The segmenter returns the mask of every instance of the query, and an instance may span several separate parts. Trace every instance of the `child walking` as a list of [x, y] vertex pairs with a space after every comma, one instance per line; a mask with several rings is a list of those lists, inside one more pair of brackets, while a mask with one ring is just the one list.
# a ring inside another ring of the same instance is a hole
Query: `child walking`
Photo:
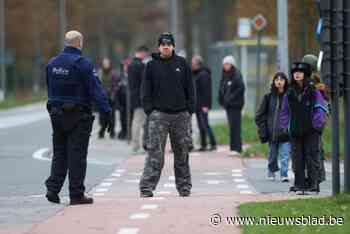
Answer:
[[279, 125], [279, 117], [281, 110], [283, 97], [288, 89], [288, 77], [282, 72], [277, 72], [273, 77], [270, 92], [266, 93], [255, 117], [255, 121], [258, 128], [258, 134], [262, 143], [269, 143], [268, 166], [268, 179], [275, 179], [275, 173], [279, 170], [278, 161], [278, 157], [280, 160], [280, 176], [282, 182], [289, 182], [288, 175], [288, 167], [290, 150], [289, 137], [287, 133], [282, 131]]

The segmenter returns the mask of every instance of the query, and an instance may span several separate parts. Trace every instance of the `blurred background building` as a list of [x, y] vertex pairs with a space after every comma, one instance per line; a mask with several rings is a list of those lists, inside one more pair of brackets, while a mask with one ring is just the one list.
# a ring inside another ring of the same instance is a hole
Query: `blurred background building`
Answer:
[[[114, 66], [118, 69], [122, 59], [133, 54], [134, 49], [141, 44], [145, 44], [155, 50], [157, 37], [161, 32], [172, 31], [175, 35], [177, 43], [177, 50], [189, 58], [194, 54], [201, 54], [213, 72], [214, 88], [214, 101], [216, 101], [217, 87], [220, 77], [222, 57], [228, 54], [233, 54], [245, 77], [245, 81], [248, 86], [247, 96], [254, 96], [258, 86], [267, 87], [271, 76], [276, 70], [277, 52], [277, 0], [222, 0], [218, 1], [200, 0], [73, 0], [4, 0], [5, 38], [6, 57], [2, 60], [6, 67], [6, 97], [13, 96], [23, 98], [45, 92], [44, 68], [49, 58], [58, 53], [62, 45], [60, 30], [60, 26], [63, 22], [66, 30], [76, 29], [81, 31], [86, 38], [84, 53], [91, 57], [97, 66], [100, 62], [102, 57], [107, 56], [112, 58]], [[306, 53], [318, 54], [319, 46], [315, 36], [315, 30], [318, 18], [315, 0], [288, 0], [288, 22], [289, 62], [300, 59]], [[252, 28], [249, 36], [242, 38], [239, 31], [240, 22], [250, 20], [258, 14], [262, 14], [267, 20], [267, 27], [262, 33], [261, 74], [261, 84], [257, 86], [255, 80], [256, 68], [256, 32]], [[252, 113], [255, 98], [250, 98], [246, 110]], [[64, 19], [60, 18], [63, 9], [59, 6], [64, 2]]]

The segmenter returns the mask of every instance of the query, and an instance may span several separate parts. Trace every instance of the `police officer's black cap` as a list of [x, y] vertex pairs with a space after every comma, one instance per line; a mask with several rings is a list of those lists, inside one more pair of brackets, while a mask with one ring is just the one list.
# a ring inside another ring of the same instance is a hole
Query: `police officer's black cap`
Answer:
[[172, 34], [168, 32], [164, 33], [162, 33], [159, 38], [158, 41], [158, 46], [162, 44], [170, 44], [174, 46], [175, 46], [175, 42], [174, 38]]
[[292, 64], [291, 70], [291, 74], [292, 74], [296, 72], [302, 72], [308, 77], [310, 77], [312, 73], [312, 69], [310, 65], [310, 64], [302, 62], [296, 62]]

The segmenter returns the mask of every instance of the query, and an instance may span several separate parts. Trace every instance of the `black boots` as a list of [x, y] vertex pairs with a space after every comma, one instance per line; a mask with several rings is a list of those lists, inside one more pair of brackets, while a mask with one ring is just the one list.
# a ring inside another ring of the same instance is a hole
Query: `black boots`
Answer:
[[89, 197], [88, 197], [84, 195], [84, 196], [77, 198], [71, 198], [70, 201], [70, 205], [76, 205], [91, 204], [93, 203], [93, 198]]
[[58, 204], [60, 203], [60, 199], [57, 193], [51, 192], [53, 191], [49, 191], [46, 193], [46, 197], [48, 201], [54, 203]]

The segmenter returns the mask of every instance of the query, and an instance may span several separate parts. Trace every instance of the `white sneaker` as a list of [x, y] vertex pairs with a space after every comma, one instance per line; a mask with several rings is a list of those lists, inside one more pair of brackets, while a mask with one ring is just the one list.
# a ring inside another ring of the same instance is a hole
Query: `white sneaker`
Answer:
[[240, 156], [240, 153], [237, 151], [230, 151], [229, 155], [232, 156]]
[[268, 171], [267, 179], [273, 181], [276, 179], [276, 176], [274, 172], [272, 172]]
[[289, 182], [289, 178], [287, 177], [281, 177], [281, 182], [285, 183]]

